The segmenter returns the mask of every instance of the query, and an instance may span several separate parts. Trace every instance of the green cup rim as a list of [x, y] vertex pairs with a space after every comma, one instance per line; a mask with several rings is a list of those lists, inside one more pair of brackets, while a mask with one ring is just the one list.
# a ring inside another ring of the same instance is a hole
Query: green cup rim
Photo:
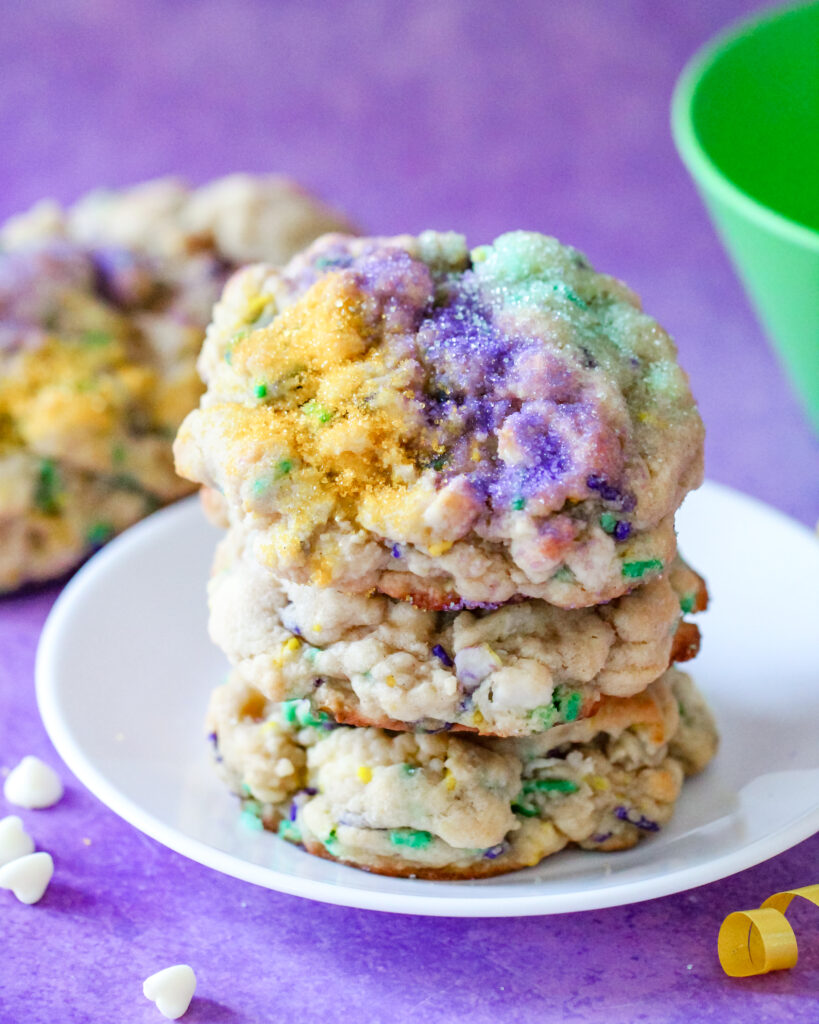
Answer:
[[693, 124], [691, 115], [693, 99], [706, 70], [713, 66], [723, 54], [751, 32], [794, 12], [819, 7], [819, 2], [802, 2], [767, 10], [757, 15], [734, 22], [703, 45], [686, 63], [676, 83], [671, 101], [671, 122], [672, 134], [678, 153], [694, 179], [749, 220], [795, 244], [819, 252], [819, 231], [779, 213], [755, 198], [732, 181], [711, 158], [700, 142]]

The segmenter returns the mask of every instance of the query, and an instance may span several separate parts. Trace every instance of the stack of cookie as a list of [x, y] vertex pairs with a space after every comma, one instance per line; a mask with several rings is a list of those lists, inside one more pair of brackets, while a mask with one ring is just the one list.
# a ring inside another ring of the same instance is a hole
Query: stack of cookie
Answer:
[[321, 233], [339, 229], [347, 223], [293, 183], [280, 177], [234, 175], [195, 189], [168, 178], [117, 191], [94, 191], [67, 209], [47, 200], [0, 226], [0, 592], [61, 575], [114, 534], [192, 488], [175, 474], [170, 443], [186, 413], [197, 405], [202, 387], [194, 366], [212, 309], [229, 275], [239, 264], [258, 259], [285, 260]]
[[428, 232], [389, 239], [322, 238], [282, 269], [256, 264], [233, 276], [217, 306], [199, 364], [208, 391], [180, 429], [175, 448], [179, 472], [202, 485], [208, 515], [228, 530], [217, 552], [210, 589], [211, 634], [233, 664], [232, 676], [211, 698], [210, 733], [222, 774], [243, 802], [243, 819], [254, 828], [271, 828], [314, 853], [377, 872], [431, 878], [480, 877], [534, 864], [570, 843], [594, 850], [625, 849], [668, 822], [685, 776], [705, 766], [717, 746], [713, 720], [690, 680], [672, 665], [697, 653], [698, 631], [682, 617], [705, 607], [705, 584], [677, 555], [673, 516], [686, 493], [701, 481], [703, 429], [672, 342], [622, 282], [594, 272], [581, 254], [545, 236], [515, 231], [470, 252], [461, 236]]

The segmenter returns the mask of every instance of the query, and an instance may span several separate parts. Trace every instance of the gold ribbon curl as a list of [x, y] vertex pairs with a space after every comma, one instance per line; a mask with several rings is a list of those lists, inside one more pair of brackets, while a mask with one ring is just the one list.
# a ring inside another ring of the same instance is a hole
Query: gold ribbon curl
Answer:
[[765, 900], [759, 909], [735, 912], [728, 915], [723, 922], [718, 937], [718, 954], [721, 965], [726, 974], [732, 977], [747, 977], [790, 968], [797, 963], [798, 953], [796, 935], [784, 915], [794, 897], [801, 897], [819, 907], [819, 884], [777, 893]]

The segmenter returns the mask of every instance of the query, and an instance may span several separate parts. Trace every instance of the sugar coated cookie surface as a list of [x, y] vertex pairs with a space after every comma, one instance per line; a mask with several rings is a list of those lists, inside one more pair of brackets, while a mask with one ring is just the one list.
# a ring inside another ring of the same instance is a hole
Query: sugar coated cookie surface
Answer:
[[196, 190], [166, 179], [122, 191], [94, 192], [66, 210], [48, 201], [0, 226], [0, 591], [62, 574], [115, 533], [192, 488], [174, 472], [170, 442], [186, 413], [196, 405], [202, 388], [194, 367], [212, 308], [230, 272], [244, 259], [284, 258], [318, 234], [343, 222], [283, 179], [234, 176]]
[[671, 340], [622, 283], [594, 271], [581, 254], [549, 237], [516, 231], [469, 252], [461, 236], [427, 232], [416, 238], [366, 239], [326, 236], [282, 269], [252, 266], [231, 279], [218, 306], [199, 365], [208, 387], [200, 409], [186, 418], [175, 447], [181, 473], [220, 492], [225, 515], [251, 535], [258, 559], [294, 582], [331, 586], [346, 592], [380, 591], [430, 609], [505, 602], [517, 593], [571, 608], [612, 599], [661, 574], [674, 557], [673, 514], [686, 492], [701, 481], [702, 426]]
[[[716, 731], [698, 693], [683, 674], [671, 669], [637, 698], [623, 698], [622, 714], [597, 727], [590, 719], [562, 725], [539, 736], [522, 739], [479, 739], [444, 733], [434, 735], [340, 726], [327, 715], [315, 716], [306, 701], [273, 704], [235, 675], [213, 695], [208, 721], [221, 773], [243, 802], [242, 816], [248, 827], [277, 829], [282, 837], [304, 845], [311, 852], [385, 874], [435, 878], [481, 877], [533, 865], [571, 843], [593, 850], [622, 850], [659, 831], [670, 819], [685, 773], [701, 769], [716, 749]], [[680, 719], [689, 723], [680, 739]]]

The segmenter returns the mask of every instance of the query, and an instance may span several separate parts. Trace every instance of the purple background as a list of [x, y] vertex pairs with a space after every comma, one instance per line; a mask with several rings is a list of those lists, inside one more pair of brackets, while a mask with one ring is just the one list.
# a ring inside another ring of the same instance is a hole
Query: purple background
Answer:
[[[55, 3], [4, 4], [0, 40], [0, 217], [48, 194], [67, 201], [98, 184], [118, 185], [173, 171], [197, 181], [237, 169], [289, 172], [378, 234], [453, 227], [477, 244], [516, 226], [544, 230], [585, 250], [596, 266], [626, 278], [677, 339], [708, 427], [707, 472], [813, 525], [819, 512], [819, 447], [786, 386], [672, 147], [667, 114], [672, 85], [686, 57], [716, 29], [763, 6], [750, 0], [542, 0], [511, 3], [458, 0], [266, 3], [261, 0]], [[43, 902], [27, 909], [0, 891], [0, 1024], [161, 1021], [140, 991], [144, 976], [173, 962], [190, 962], [199, 977], [198, 994], [185, 1021], [233, 1024], [279, 1020], [373, 1022], [527, 1021], [630, 1022], [816, 1022], [819, 1017], [819, 931], [816, 915], [793, 913], [803, 955], [795, 971], [740, 981], [724, 977], [715, 956], [716, 930], [727, 911], [752, 907], [775, 890], [819, 881], [819, 836], [752, 870], [689, 893], [603, 912], [514, 920], [450, 920], [392, 916], [320, 905], [254, 888], [187, 861], [134, 831], [83, 790], [62, 768], [68, 794], [53, 811], [21, 813], [37, 842], [55, 855], [56, 876]], [[24, 753], [37, 753], [59, 767], [33, 703], [33, 659], [38, 636], [57, 589], [0, 602], [0, 767], [11, 768]]]

